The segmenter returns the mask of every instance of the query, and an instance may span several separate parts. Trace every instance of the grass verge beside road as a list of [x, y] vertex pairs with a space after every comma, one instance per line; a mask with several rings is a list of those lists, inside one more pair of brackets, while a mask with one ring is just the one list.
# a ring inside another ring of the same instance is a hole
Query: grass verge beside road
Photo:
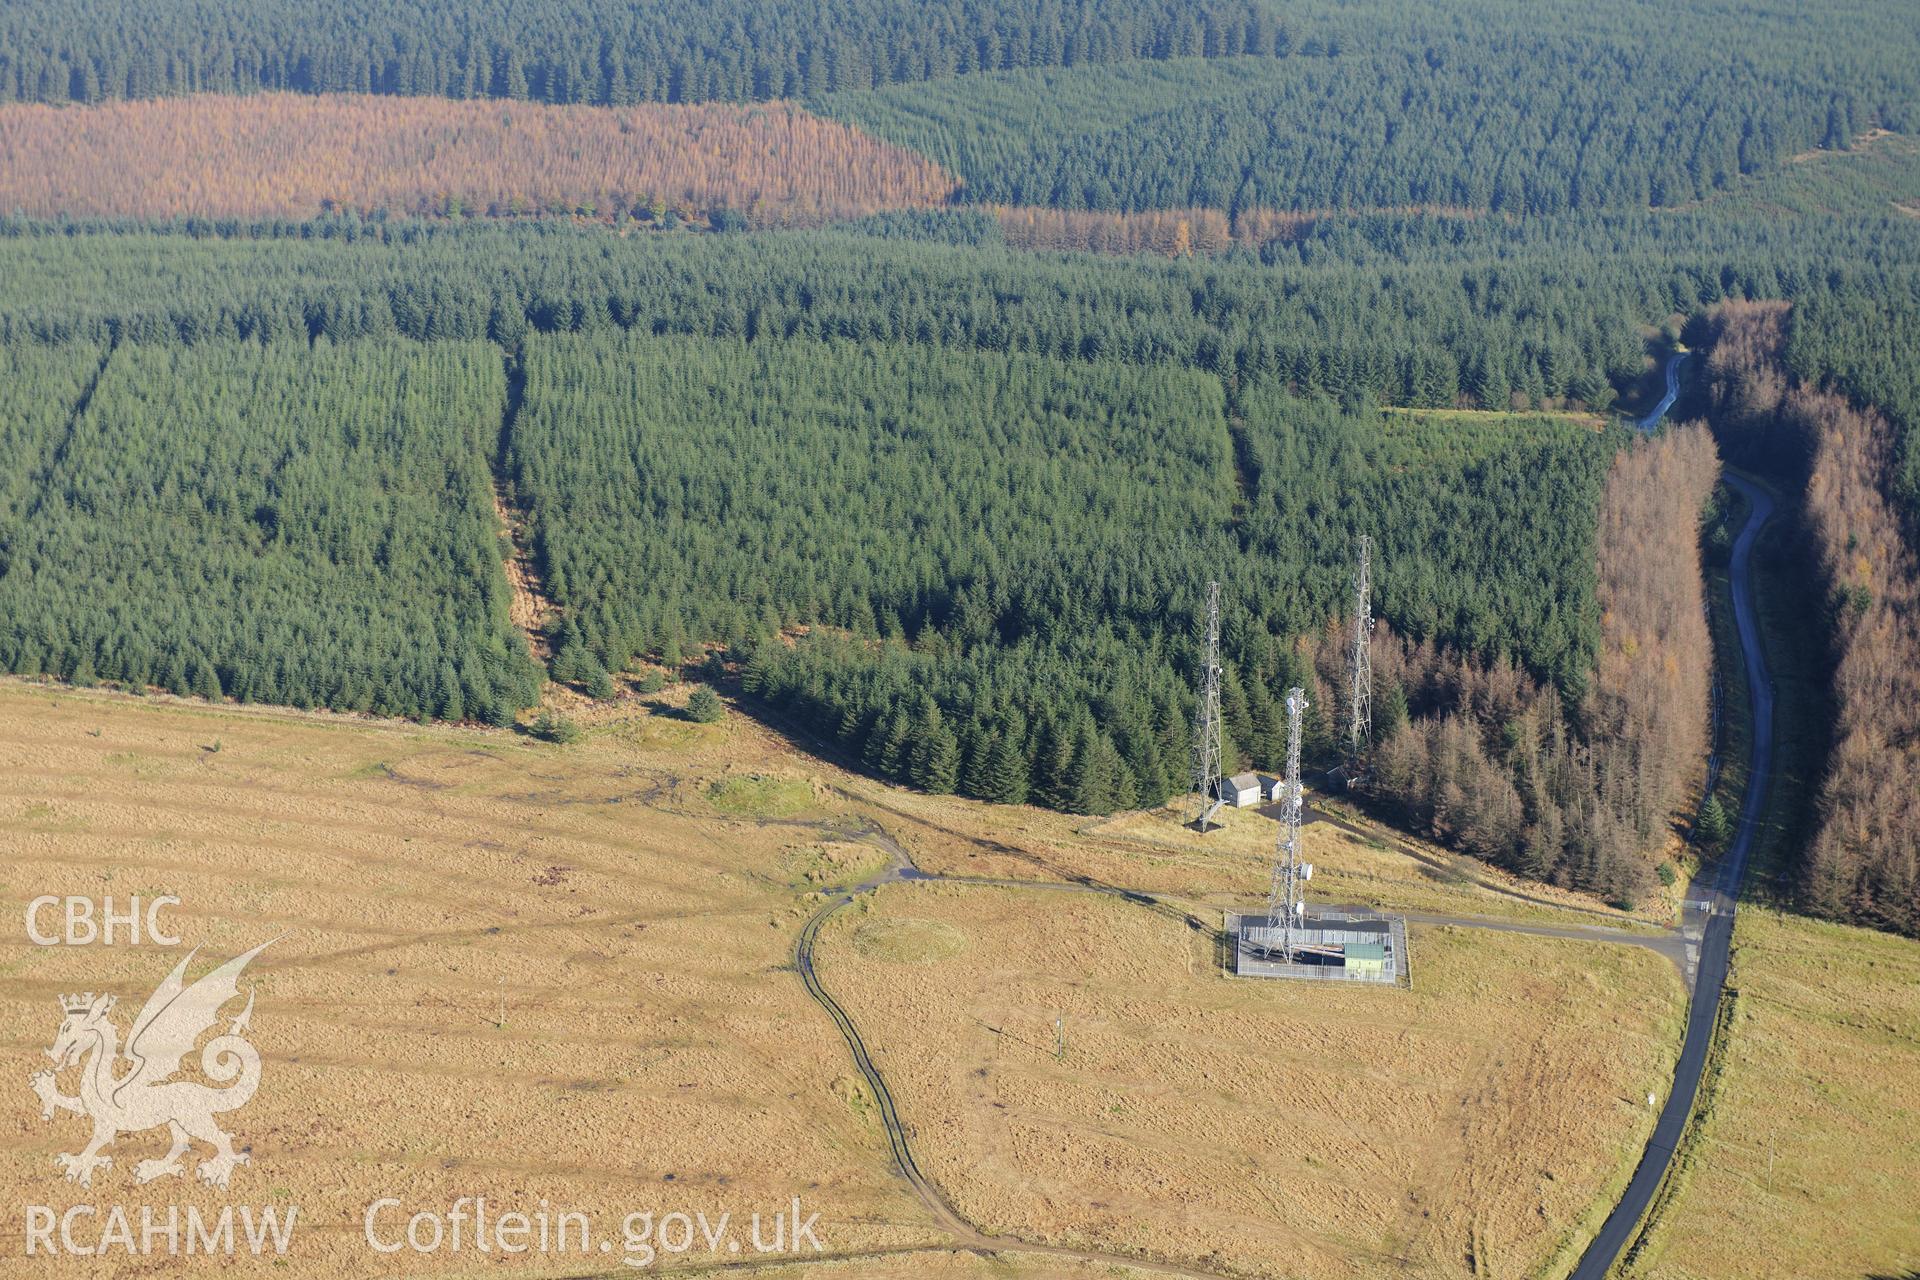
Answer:
[[1680, 1178], [1625, 1274], [1636, 1280], [1712, 1280], [1768, 1276], [1813, 1280], [1908, 1275], [1920, 1268], [1920, 1216], [1913, 1207], [1913, 1172], [1920, 1162], [1920, 946], [1905, 939], [1746, 905], [1736, 922], [1731, 995], [1707, 1085], [1712, 1101], [1691, 1126]]

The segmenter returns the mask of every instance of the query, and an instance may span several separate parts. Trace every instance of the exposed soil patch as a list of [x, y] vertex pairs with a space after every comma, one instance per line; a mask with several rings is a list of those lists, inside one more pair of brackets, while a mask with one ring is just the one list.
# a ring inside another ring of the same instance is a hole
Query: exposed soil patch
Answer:
[[509, 540], [510, 550], [504, 562], [504, 569], [511, 594], [509, 610], [512, 623], [526, 634], [530, 653], [543, 664], [551, 659], [553, 652], [544, 629], [557, 610], [545, 593], [544, 584], [526, 541], [523, 517], [508, 506], [496, 480], [494, 503], [502, 535]]

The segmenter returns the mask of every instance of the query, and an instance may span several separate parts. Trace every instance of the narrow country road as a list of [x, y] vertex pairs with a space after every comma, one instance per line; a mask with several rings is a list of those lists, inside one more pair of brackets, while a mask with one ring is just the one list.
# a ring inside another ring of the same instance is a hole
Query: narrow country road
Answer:
[[1665, 369], [1666, 390], [1663, 398], [1651, 413], [1637, 424], [1641, 431], [1650, 431], [1660, 423], [1678, 397], [1680, 387], [1679, 380], [1680, 369], [1689, 356], [1688, 352], [1676, 352], [1669, 356]]
[[1568, 940], [1640, 947], [1660, 954], [1672, 962], [1684, 980], [1688, 978], [1685, 936], [1677, 932], [1639, 933], [1603, 926], [1575, 925], [1559, 925], [1493, 917], [1408, 911], [1392, 911], [1409, 923], [1442, 927], [1467, 928]]
[[1570, 1280], [1604, 1280], [1633, 1236], [1663, 1178], [1686, 1125], [1700, 1083], [1728, 969], [1731, 935], [1741, 882], [1767, 798], [1773, 763], [1773, 692], [1755, 616], [1751, 567], [1754, 542], [1774, 510], [1768, 494], [1737, 476], [1727, 475], [1725, 480], [1751, 503], [1748, 518], [1733, 548], [1730, 573], [1734, 613], [1753, 706], [1752, 765], [1736, 831], [1727, 853], [1712, 868], [1704, 868], [1691, 884], [1683, 916], [1683, 932], [1699, 946], [1698, 967], [1682, 1050], [1676, 1066], [1674, 1083], [1635, 1174], [1622, 1197], [1571, 1274]]
[[[1576, 940], [1606, 942], [1646, 947], [1668, 957], [1677, 967], [1690, 993], [1696, 978], [1693, 966], [1697, 953], [1696, 941], [1678, 928], [1643, 934], [1606, 923], [1584, 926], [1553, 925], [1487, 916], [1395, 911], [1410, 923], [1478, 928]], [[1436, 866], [1432, 859], [1379, 829], [1368, 829], [1319, 805], [1309, 804], [1305, 815], [1308, 823], [1323, 823], [1364, 840], [1376, 841], [1412, 860]], [[1475, 880], [1476, 888], [1504, 898], [1563, 911], [1587, 911], [1519, 889], [1488, 881]], [[1278, 820], [1278, 805], [1265, 807], [1258, 811]], [[1609, 922], [1614, 919], [1594, 910], [1593, 915]]]

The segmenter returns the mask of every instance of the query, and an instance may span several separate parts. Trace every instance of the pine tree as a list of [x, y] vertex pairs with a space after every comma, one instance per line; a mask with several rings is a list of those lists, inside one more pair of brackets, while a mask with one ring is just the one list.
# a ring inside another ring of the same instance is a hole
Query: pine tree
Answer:
[[1388, 680], [1377, 702], [1374, 713], [1375, 742], [1385, 742], [1396, 736], [1409, 720], [1409, 712], [1406, 689], [1399, 680]]
[[434, 693], [434, 714], [439, 718], [455, 721], [465, 718], [465, 707], [460, 682], [452, 664], [443, 662], [439, 670]]
[[903, 766], [903, 780], [924, 790], [922, 779], [928, 776], [929, 761], [938, 731], [944, 727], [939, 707], [923, 689], [915, 699], [914, 708], [909, 719]]
[[219, 700], [222, 695], [217, 673], [213, 665], [197, 657], [190, 665], [190, 680], [193, 692], [196, 696], [211, 701]]
[[1030, 771], [1031, 782], [1030, 793], [1038, 802], [1050, 807], [1062, 809], [1071, 809], [1071, 774], [1075, 745], [1073, 739], [1062, 732], [1053, 720], [1043, 720], [1035, 740], [1035, 752]]
[[609, 672], [597, 659], [588, 658], [581, 676], [582, 687], [589, 696], [601, 700], [609, 700], [615, 697], [617, 690]]
[[1223, 749], [1223, 768], [1229, 773], [1245, 765], [1246, 761], [1240, 750], [1243, 745], [1258, 750], [1258, 739], [1255, 732], [1247, 693], [1236, 666], [1225, 662], [1221, 701], [1224, 738], [1231, 749]]
[[864, 761], [874, 773], [889, 780], [899, 780], [903, 769], [903, 753], [908, 734], [908, 722], [904, 713], [896, 705], [886, 712], [868, 737]]
[[1022, 752], [1010, 733], [996, 733], [989, 744], [982, 797], [997, 804], [1021, 804], [1026, 802], [1029, 792], [1028, 768]]
[[1699, 816], [1698, 830], [1701, 841], [1707, 849], [1716, 851], [1724, 847], [1730, 835], [1730, 823], [1717, 794], [1710, 794], [1702, 805]]
[[1109, 739], [1088, 718], [1082, 720], [1075, 733], [1073, 751], [1067, 771], [1067, 808], [1074, 812], [1090, 814], [1107, 814], [1131, 804], [1136, 796], [1132, 776]]
[[970, 735], [971, 749], [965, 752], [960, 789], [963, 794], [976, 799], [989, 799], [991, 788], [990, 768], [992, 752], [1000, 734], [993, 728], [978, 729]]
[[919, 752], [914, 782], [918, 788], [931, 794], [952, 794], [957, 786], [960, 761], [959, 748], [956, 737], [943, 720], [935, 719], [928, 730], [923, 750]]

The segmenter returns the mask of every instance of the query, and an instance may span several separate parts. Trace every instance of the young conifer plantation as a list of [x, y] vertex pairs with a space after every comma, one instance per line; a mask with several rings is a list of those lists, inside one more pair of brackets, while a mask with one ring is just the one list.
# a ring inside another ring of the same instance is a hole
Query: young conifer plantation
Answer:
[[41, 500], [39, 487], [57, 456], [74, 412], [100, 371], [104, 348], [85, 341], [52, 345], [23, 345], [0, 348], [0, 453], [10, 464], [0, 469], [0, 547], [13, 548], [20, 519]]
[[1892, 6], [1845, 4], [1815, 24], [1790, 11], [1748, 12], [1739, 40], [1727, 40], [1708, 11], [1668, 8], [1657, 16], [1661, 36], [1650, 40], [1646, 10], [1608, 0], [1578, 8], [1483, 5], [1423, 17], [1387, 0], [1306, 7], [1283, 56], [1036, 67], [824, 96], [821, 109], [929, 156], [964, 180], [968, 198], [988, 203], [1112, 211], [1207, 207], [1235, 217], [1263, 210], [1407, 209], [1537, 215], [1583, 210], [1686, 206], [1816, 148], [1845, 149], [1871, 128], [1908, 132], [1920, 121], [1914, 26]]
[[[212, 697], [504, 723], [533, 698], [539, 676], [508, 624], [486, 461], [504, 404], [506, 379], [497, 350], [486, 343], [322, 342], [125, 344], [115, 348], [83, 408], [67, 423], [41, 435], [45, 459], [30, 502], [11, 516], [0, 593], [0, 644], [13, 671], [52, 673], [80, 683], [111, 680]], [[37, 352], [38, 361], [68, 386], [99, 357], [91, 346]]]

